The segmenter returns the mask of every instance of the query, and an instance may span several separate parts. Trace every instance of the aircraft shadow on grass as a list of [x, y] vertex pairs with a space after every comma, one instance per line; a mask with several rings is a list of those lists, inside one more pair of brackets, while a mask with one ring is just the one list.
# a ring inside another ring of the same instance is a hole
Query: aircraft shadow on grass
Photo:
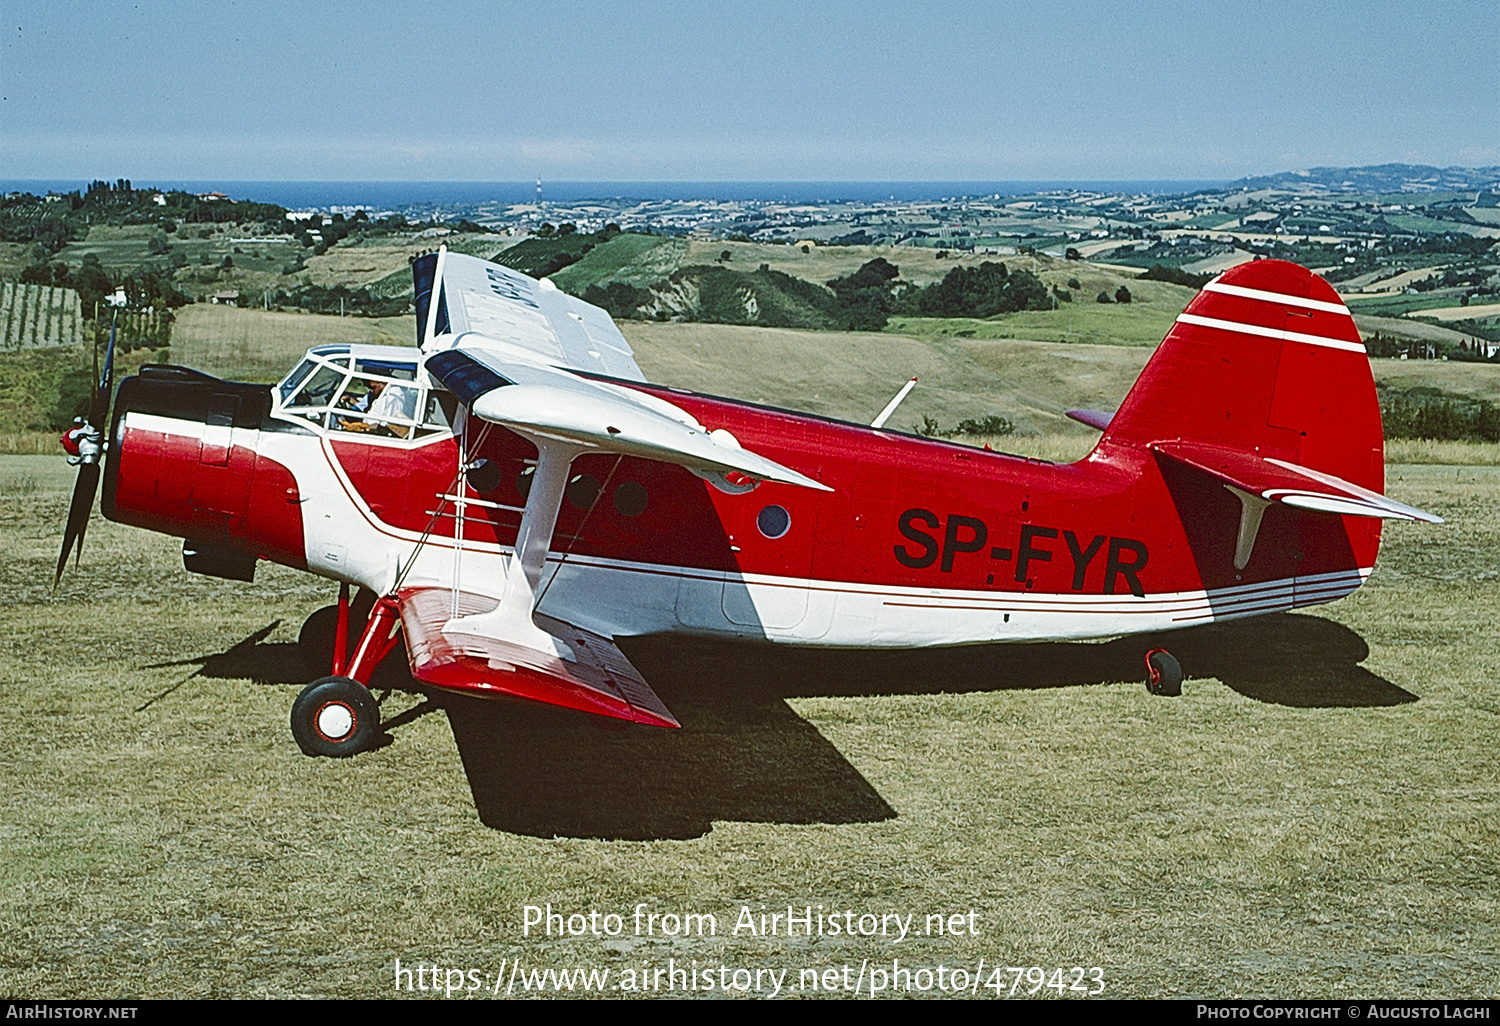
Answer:
[[[793, 649], [764, 644], [662, 636], [626, 639], [621, 647], [684, 724], [681, 731], [599, 723], [586, 715], [528, 703], [487, 702], [439, 693], [382, 725], [388, 739], [408, 723], [435, 710], [447, 713], [482, 823], [521, 835], [620, 839], [684, 839], [706, 835], [715, 820], [801, 824], [879, 822], [897, 813], [822, 734], [787, 705], [787, 698], [991, 692], [1142, 680], [1149, 639], [1135, 637], [1104, 643], [1034, 643], [901, 651]], [[1413, 703], [1418, 697], [1362, 667], [1369, 645], [1352, 629], [1317, 616], [1280, 614], [1180, 631], [1159, 639], [1180, 659], [1188, 676], [1185, 701], [1191, 701], [1193, 679], [1216, 678], [1248, 699], [1303, 708], [1371, 707]], [[164, 665], [199, 665], [199, 669], [145, 704], [166, 696], [194, 676], [302, 684], [311, 676], [295, 644], [265, 643], [274, 623], [223, 652]], [[381, 668], [371, 687], [422, 692], [394, 654]]]

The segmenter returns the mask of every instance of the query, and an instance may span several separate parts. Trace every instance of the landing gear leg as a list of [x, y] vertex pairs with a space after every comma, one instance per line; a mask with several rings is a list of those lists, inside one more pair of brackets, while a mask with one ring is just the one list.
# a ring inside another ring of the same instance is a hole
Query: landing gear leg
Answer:
[[[291, 710], [291, 730], [302, 751], [311, 756], [349, 757], [369, 748], [379, 732], [379, 707], [366, 685], [376, 667], [397, 643], [399, 623], [395, 599], [383, 598], [375, 602], [345, 675], [333, 675], [316, 680], [300, 693]], [[345, 591], [340, 606], [348, 602]], [[335, 667], [340, 662], [335, 651]]]
[[1164, 649], [1157, 648], [1150, 651], [1144, 656], [1149, 675], [1147, 689], [1151, 694], [1174, 697], [1181, 695], [1183, 676], [1181, 667], [1177, 659]]
[[341, 585], [339, 604], [322, 607], [308, 616], [300, 630], [298, 644], [299, 652], [309, 671], [316, 675], [346, 675], [349, 662], [354, 653], [354, 643], [359, 639], [375, 601], [375, 595], [362, 587], [350, 602], [348, 585]]

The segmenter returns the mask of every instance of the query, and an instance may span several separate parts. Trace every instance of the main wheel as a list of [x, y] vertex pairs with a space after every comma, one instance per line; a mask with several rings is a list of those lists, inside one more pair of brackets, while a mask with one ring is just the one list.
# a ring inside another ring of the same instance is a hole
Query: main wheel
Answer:
[[1145, 659], [1149, 675], [1147, 689], [1152, 694], [1171, 697], [1180, 696], [1183, 677], [1183, 672], [1177, 659], [1164, 649], [1154, 649], [1147, 653]]
[[[298, 651], [309, 671], [321, 676], [331, 672], [339, 612], [338, 605], [329, 605], [316, 610], [307, 617], [299, 631]], [[351, 604], [346, 642], [345, 666], [354, 653], [374, 599], [362, 588]]]
[[304, 754], [312, 756], [347, 757], [364, 750], [370, 746], [379, 728], [379, 707], [369, 690], [354, 680], [342, 677], [326, 677], [309, 684], [293, 703], [290, 717], [292, 732]]

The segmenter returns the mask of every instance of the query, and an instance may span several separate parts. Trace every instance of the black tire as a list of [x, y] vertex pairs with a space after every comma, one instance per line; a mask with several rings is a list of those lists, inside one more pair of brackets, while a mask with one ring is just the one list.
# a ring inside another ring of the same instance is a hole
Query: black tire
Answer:
[[292, 706], [290, 721], [293, 735], [302, 751], [310, 756], [349, 757], [369, 748], [379, 731], [379, 707], [369, 690], [355, 681], [342, 677], [326, 677], [309, 684], [299, 695]]
[[1180, 696], [1182, 692], [1183, 672], [1177, 659], [1165, 650], [1158, 649], [1148, 653], [1146, 659], [1149, 675], [1147, 687], [1151, 694], [1170, 697]]
[[[307, 617], [299, 631], [298, 644], [299, 654], [310, 672], [317, 676], [325, 676], [331, 672], [338, 619], [338, 605], [329, 605], [316, 610]], [[366, 593], [362, 590], [351, 605], [345, 659], [346, 668], [355, 651], [372, 603], [364, 601]]]

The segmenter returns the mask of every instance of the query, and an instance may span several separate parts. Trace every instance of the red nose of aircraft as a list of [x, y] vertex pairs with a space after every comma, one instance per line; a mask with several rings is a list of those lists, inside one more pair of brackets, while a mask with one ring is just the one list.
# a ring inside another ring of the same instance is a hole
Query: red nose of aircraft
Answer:
[[109, 437], [101, 508], [108, 520], [184, 538], [184, 563], [190, 571], [249, 581], [258, 557], [300, 567], [306, 567], [298, 481], [286, 467], [258, 451], [263, 433], [289, 428], [267, 418], [272, 399], [268, 386], [229, 383], [183, 368], [149, 366], [120, 385]]

